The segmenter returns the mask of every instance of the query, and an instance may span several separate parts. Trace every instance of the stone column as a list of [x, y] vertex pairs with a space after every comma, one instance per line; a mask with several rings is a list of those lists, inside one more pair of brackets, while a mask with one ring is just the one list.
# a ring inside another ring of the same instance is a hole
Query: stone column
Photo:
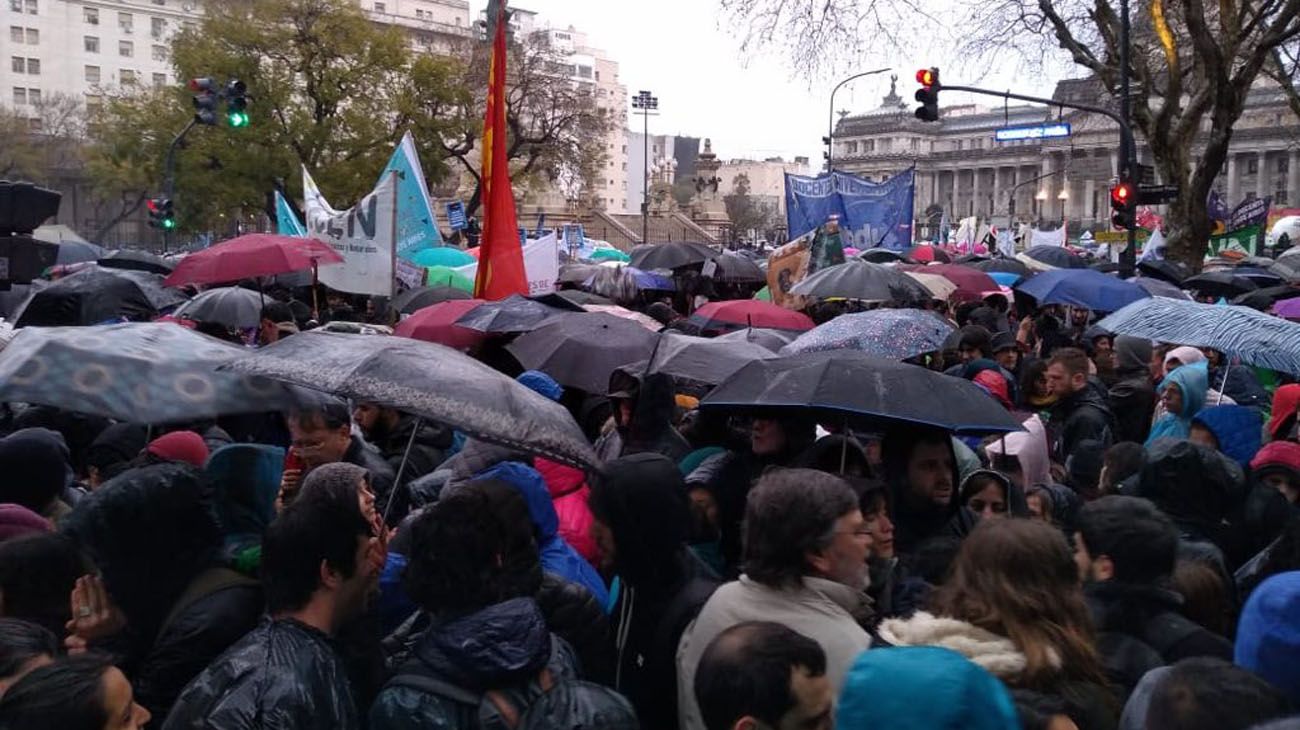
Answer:
[[1293, 151], [1289, 153], [1287, 177], [1287, 205], [1293, 207], [1300, 202], [1300, 151]]
[[1084, 193], [1086, 198], [1083, 209], [1089, 222], [1095, 221], [1097, 217], [1096, 202], [1096, 182], [1091, 179], [1085, 180]]
[[1002, 178], [1003, 168], [994, 166], [993, 171], [993, 184], [992, 201], [990, 213], [990, 220], [995, 216], [999, 216], [1005, 212], [1004, 206]]
[[1230, 209], [1236, 206], [1241, 200], [1240, 184], [1238, 173], [1237, 156], [1229, 151], [1227, 165], [1227, 199], [1225, 202]]
[[1256, 197], [1262, 199], [1268, 194], [1270, 174], [1267, 165], [1267, 153], [1264, 151], [1258, 151], [1257, 156]]
[[952, 177], [951, 184], [951, 196], [950, 203], [946, 208], [949, 212], [950, 224], [955, 228], [956, 222], [960, 217], [957, 207], [958, 205], [959, 183], [960, 169], [954, 168], [951, 172]]
[[979, 216], [983, 207], [981, 199], [982, 191], [981, 169], [978, 167], [972, 170], [972, 188], [971, 215], [975, 216]]

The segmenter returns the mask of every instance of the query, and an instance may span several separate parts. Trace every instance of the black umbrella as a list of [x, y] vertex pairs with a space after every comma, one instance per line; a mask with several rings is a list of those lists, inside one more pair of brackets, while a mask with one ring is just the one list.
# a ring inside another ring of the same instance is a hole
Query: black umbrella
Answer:
[[75, 263], [95, 261], [105, 254], [101, 247], [87, 242], [75, 241], [63, 241], [58, 243], [59, 248], [56, 257], [56, 264], [63, 265]]
[[755, 327], [737, 330], [711, 338], [717, 341], [757, 344], [773, 352], [777, 352], [786, 345], [794, 341], [800, 333], [782, 330]]
[[219, 287], [202, 292], [175, 310], [175, 316], [196, 321], [219, 324], [231, 329], [241, 329], [257, 327], [261, 319], [261, 312], [265, 302], [274, 300], [266, 298], [258, 292], [238, 287]]
[[906, 260], [904, 256], [899, 252], [883, 248], [871, 248], [858, 253], [858, 258], [868, 262], [884, 264], [891, 263], [898, 263]]
[[464, 314], [455, 324], [482, 332], [495, 333], [516, 333], [530, 331], [552, 317], [559, 315], [572, 314], [568, 310], [555, 308], [516, 294], [499, 301], [486, 303]]
[[1137, 268], [1142, 275], [1163, 280], [1175, 285], [1179, 285], [1191, 275], [1191, 271], [1184, 265], [1178, 262], [1170, 260], [1148, 260], [1137, 263]]
[[631, 265], [644, 271], [659, 269], [670, 269], [700, 264], [708, 260], [716, 258], [720, 255], [718, 251], [702, 243], [688, 242], [668, 242], [670, 243], [646, 244], [634, 247], [631, 253]]
[[444, 423], [478, 438], [582, 466], [596, 464], [596, 457], [578, 425], [563, 407], [484, 364], [451, 348], [403, 337], [369, 336], [312, 331], [288, 337], [233, 361], [228, 369], [283, 381], [348, 398], [375, 403]]
[[65, 326], [90, 325], [123, 319], [139, 321], [151, 319], [163, 311], [184, 302], [186, 297], [177, 290], [162, 287], [162, 275], [134, 271], [94, 267], [65, 277], [33, 293], [14, 315], [16, 326]]
[[1130, 281], [1143, 288], [1154, 297], [1161, 297], [1184, 300], [1190, 300], [1191, 297], [1174, 284], [1162, 279], [1143, 276], [1137, 276]]
[[983, 261], [980, 261], [970, 264], [970, 266], [986, 273], [998, 272], [1011, 273], [1017, 274], [1023, 277], [1032, 273], [1028, 266], [1022, 262], [1012, 258], [999, 257]]
[[139, 250], [124, 249], [111, 251], [100, 257], [97, 262], [101, 267], [148, 272], [166, 275], [171, 273], [175, 266], [156, 254]]
[[1088, 268], [1106, 274], [1110, 274], [1117, 273], [1121, 269], [1120, 264], [1108, 261], [1093, 264]]
[[888, 302], [919, 303], [927, 301], [934, 295], [920, 283], [894, 267], [854, 259], [842, 264], [834, 265], [818, 271], [791, 287], [790, 294], [822, 298], [842, 298], [876, 302]]
[[1239, 265], [1233, 272], [1238, 276], [1249, 279], [1258, 286], [1273, 286], [1282, 284], [1286, 281], [1286, 277], [1270, 268]]
[[506, 348], [524, 368], [542, 370], [563, 385], [592, 393], [607, 393], [610, 376], [615, 369], [628, 363], [646, 359], [651, 355], [659, 336], [633, 321], [602, 313], [571, 314], [557, 319], [521, 336]]
[[409, 314], [429, 306], [446, 301], [471, 299], [472, 295], [468, 292], [458, 288], [446, 286], [435, 286], [433, 287], [420, 287], [408, 290], [395, 297], [390, 305], [392, 309], [400, 313]]
[[766, 283], [766, 275], [753, 260], [733, 253], [728, 252], [720, 255], [715, 259], [718, 268], [713, 277], [719, 281], [734, 283], [750, 283], [761, 284]]
[[672, 332], [664, 332], [654, 352], [653, 362], [646, 360], [619, 368], [637, 377], [643, 374], [665, 373], [675, 378], [706, 385], [717, 385], [749, 362], [775, 358], [777, 354], [758, 344], [750, 342], [722, 341], [716, 338], [707, 338]]
[[1261, 311], [1267, 311], [1278, 301], [1300, 297], [1300, 288], [1287, 285], [1280, 285], [1262, 288], [1237, 296], [1231, 300], [1231, 304], [1245, 306]]
[[551, 293], [532, 295], [527, 297], [533, 301], [561, 310], [578, 313], [581, 313], [586, 311], [581, 305], [572, 301], [566, 297], [561, 296], [557, 293], [551, 292]]
[[616, 302], [606, 297], [586, 291], [574, 289], [563, 290], [556, 293], [556, 295], [580, 306], [589, 305], [616, 305]]
[[989, 256], [981, 254], [966, 254], [956, 258], [953, 263], [970, 265], [981, 262], [990, 260]]
[[1078, 256], [1061, 246], [1047, 245], [1040, 245], [1029, 248], [1023, 255], [1042, 263], [1057, 268], [1088, 268], [1088, 263], [1082, 257]]
[[1248, 278], [1236, 275], [1235, 270], [1228, 269], [1203, 273], [1189, 278], [1183, 282], [1183, 286], [1206, 296], [1231, 298], [1246, 292], [1259, 288], [1255, 282]]
[[990, 399], [984, 391], [969, 381], [937, 373], [921, 367], [875, 358], [855, 350], [832, 350], [751, 362], [736, 372], [701, 401], [700, 408], [746, 412], [791, 411], [809, 413], [830, 421], [847, 420], [870, 430], [900, 424], [921, 425], [970, 434], [1022, 431], [1020, 422]]

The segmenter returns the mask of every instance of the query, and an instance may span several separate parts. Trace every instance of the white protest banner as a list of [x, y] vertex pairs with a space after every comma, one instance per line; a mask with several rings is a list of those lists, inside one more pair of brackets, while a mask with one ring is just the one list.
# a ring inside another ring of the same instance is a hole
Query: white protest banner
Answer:
[[[554, 232], [541, 238], [530, 240], [522, 248], [526, 276], [528, 280], [530, 295], [546, 294], [555, 291], [555, 285], [559, 275], [559, 240]], [[454, 270], [472, 280], [476, 277], [478, 263], [455, 268]]]
[[390, 174], [375, 189], [352, 208], [341, 211], [330, 208], [304, 166], [304, 196], [306, 224], [310, 233], [335, 249], [344, 259], [344, 264], [320, 268], [319, 282], [339, 291], [357, 294], [391, 296], [394, 288], [394, 247], [396, 235], [396, 217], [397, 195], [395, 176]]
[[1066, 233], [1064, 226], [1051, 231], [1034, 230], [1032, 233], [1032, 239], [1031, 246], [1037, 246], [1043, 245], [1052, 246], [1064, 246]]

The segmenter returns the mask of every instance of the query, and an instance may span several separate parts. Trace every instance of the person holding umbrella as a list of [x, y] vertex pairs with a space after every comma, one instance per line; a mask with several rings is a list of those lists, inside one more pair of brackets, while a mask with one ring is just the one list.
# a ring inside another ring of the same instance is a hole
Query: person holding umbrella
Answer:
[[394, 487], [394, 472], [377, 449], [352, 433], [352, 419], [347, 404], [337, 398], [322, 396], [318, 401], [291, 411], [286, 420], [291, 439], [290, 461], [282, 476], [280, 495], [277, 499], [277, 505], [286, 506], [294, 500], [303, 480], [311, 470], [328, 463], [345, 462], [366, 468], [369, 472], [380, 513], [385, 515]]

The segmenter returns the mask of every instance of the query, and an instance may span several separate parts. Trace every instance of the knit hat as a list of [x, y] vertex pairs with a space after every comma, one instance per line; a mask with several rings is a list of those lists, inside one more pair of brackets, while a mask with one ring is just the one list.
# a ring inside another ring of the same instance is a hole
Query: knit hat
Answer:
[[203, 468], [209, 456], [209, 449], [201, 436], [193, 431], [178, 431], [161, 436], [150, 443], [146, 448], [147, 453], [160, 459], [167, 461], [186, 463], [197, 468]]
[[1300, 615], [1300, 570], [1274, 575], [1259, 585], [1251, 594], [1241, 614], [1234, 654], [1236, 664], [1255, 673], [1288, 696], [1292, 702], [1300, 702], [1300, 625], [1295, 618]]
[[1296, 475], [1300, 475], [1300, 444], [1287, 441], [1274, 441], [1261, 448], [1250, 462], [1250, 466], [1258, 475], [1268, 471], [1277, 470], [1287, 470]]
[[47, 520], [36, 513], [18, 504], [6, 503], [0, 505], [0, 542], [16, 537], [27, 534], [52, 531], [52, 526]]

